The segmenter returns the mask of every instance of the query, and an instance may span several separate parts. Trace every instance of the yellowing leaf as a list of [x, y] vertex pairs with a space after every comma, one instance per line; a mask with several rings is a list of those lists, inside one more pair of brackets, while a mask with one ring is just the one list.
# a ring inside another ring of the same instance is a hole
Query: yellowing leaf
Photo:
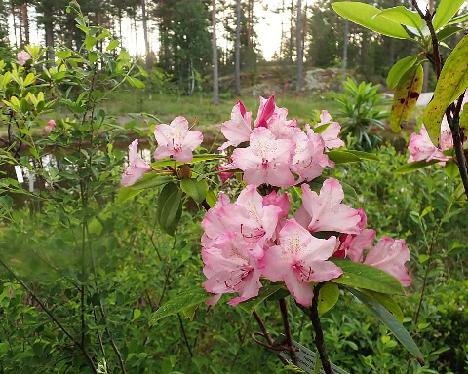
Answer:
[[468, 36], [464, 36], [462, 40], [457, 45], [449, 56], [444, 66], [435, 90], [433, 99], [426, 108], [424, 112], [423, 119], [426, 128], [434, 144], [439, 144], [440, 128], [445, 112], [451, 103], [455, 101], [468, 87]]
[[418, 65], [406, 73], [397, 85], [392, 106], [390, 120], [390, 127], [392, 131], [397, 132], [406, 124], [421, 92], [423, 81], [423, 69], [421, 65]]

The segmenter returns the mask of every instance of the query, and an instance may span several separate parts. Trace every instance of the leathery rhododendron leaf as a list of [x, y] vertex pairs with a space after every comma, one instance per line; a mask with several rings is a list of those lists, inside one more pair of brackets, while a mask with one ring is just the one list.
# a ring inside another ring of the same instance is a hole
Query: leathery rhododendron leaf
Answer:
[[342, 269], [343, 273], [341, 277], [332, 280], [333, 282], [354, 287], [366, 289], [377, 292], [388, 294], [403, 294], [403, 289], [399, 281], [385, 272], [377, 268], [364, 264], [343, 260], [333, 259], [333, 262]]
[[423, 119], [425, 125], [431, 139], [435, 145], [439, 145], [439, 140], [441, 125], [445, 112], [451, 103], [455, 101], [468, 87], [468, 36], [464, 36], [462, 40], [457, 45], [450, 54], [443, 68], [435, 90], [433, 99], [426, 108], [424, 112]]
[[421, 92], [423, 81], [423, 69], [421, 65], [418, 65], [406, 72], [397, 85], [392, 106], [390, 120], [390, 127], [392, 131], [397, 132], [401, 130], [406, 124]]
[[413, 355], [415, 356], [420, 363], [423, 363], [423, 356], [421, 352], [402, 323], [401, 323], [382, 305], [375, 300], [359, 291], [351, 288], [347, 288], [350, 292], [360, 300], [364, 305], [368, 307], [372, 314], [387, 326], [404, 347]]
[[326, 283], [320, 288], [319, 292], [318, 305], [318, 309], [319, 315], [323, 315], [332, 309], [338, 300], [339, 296], [339, 289], [337, 284], [333, 283]]

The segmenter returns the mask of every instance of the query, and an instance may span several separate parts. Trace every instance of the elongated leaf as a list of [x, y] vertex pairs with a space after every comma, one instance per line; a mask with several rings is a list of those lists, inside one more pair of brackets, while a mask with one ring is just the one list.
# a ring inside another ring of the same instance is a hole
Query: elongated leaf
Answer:
[[462, 40], [458, 43], [449, 56], [444, 66], [435, 90], [433, 98], [424, 111], [423, 120], [426, 128], [434, 144], [439, 144], [440, 126], [447, 108], [453, 102], [465, 91], [468, 86], [468, 36], [464, 36]]
[[442, 27], [446, 25], [450, 20], [458, 11], [464, 2], [466, 0], [441, 0], [438, 7], [437, 7], [435, 15], [433, 21], [434, 28], [437, 30]]
[[385, 294], [380, 293], [368, 290], [361, 290], [359, 291], [374, 299], [379, 303], [383, 305], [395, 318], [401, 322], [403, 322], [404, 316], [402, 311], [399, 305], [391, 295]]
[[425, 168], [433, 165], [439, 162], [438, 160], [432, 160], [430, 161], [418, 161], [406, 164], [404, 166], [400, 167], [395, 170], [395, 173], [401, 174], [408, 173], [414, 171], [418, 169]]
[[371, 5], [359, 2], [344, 1], [339, 2], [332, 3], [332, 7], [335, 12], [342, 17], [384, 35], [401, 39], [408, 39], [409, 36], [405, 29], [400, 24], [384, 18], [378, 19], [372, 18], [382, 11]]
[[142, 189], [134, 189], [130, 187], [125, 187], [120, 189], [117, 195], [117, 203], [123, 203], [135, 197], [143, 191]]
[[170, 317], [175, 315], [179, 313], [184, 314], [188, 314], [184, 311], [194, 311], [194, 307], [198, 306], [206, 301], [209, 297], [205, 290], [200, 287], [199, 285], [188, 290], [184, 290], [177, 295], [170, 299], [159, 308], [153, 315], [149, 323], [153, 325], [158, 321], [164, 318]]
[[379, 303], [363, 293], [351, 288], [347, 289], [366, 306], [367, 306], [374, 316], [386, 325], [405, 348], [413, 355], [417, 358], [419, 362], [423, 362], [423, 356], [419, 349], [402, 323], [399, 321]]
[[359, 162], [361, 161], [360, 157], [352, 153], [345, 150], [333, 150], [327, 153], [329, 157], [334, 163], [339, 164], [350, 163], [355, 162]]
[[329, 282], [320, 288], [319, 292], [318, 305], [318, 309], [319, 315], [323, 315], [332, 309], [338, 300], [339, 296], [339, 289], [337, 284]]
[[170, 235], [174, 236], [176, 228], [180, 218], [182, 209], [182, 205], [181, 200], [182, 196], [182, 192], [175, 183], [170, 183], [165, 185], [160, 194], [158, 201], [158, 207], [157, 212], [158, 222], [163, 231], [164, 231]]
[[463, 27], [451, 25], [452, 26], [449, 25], [440, 30], [437, 34], [438, 39], [440, 42], [445, 40], [462, 30], [463, 30]]
[[392, 89], [396, 88], [398, 84], [403, 77], [408, 71], [412, 69], [415, 64], [417, 60], [417, 56], [408, 56], [399, 60], [393, 65], [388, 74], [386, 82], [388, 87]]
[[174, 177], [170, 175], [162, 175], [154, 171], [146, 173], [133, 185], [130, 188], [138, 190], [138, 189], [142, 189], [155, 188], [166, 184], [172, 181], [174, 181]]
[[377, 268], [367, 265], [346, 260], [333, 259], [332, 261], [343, 270], [343, 275], [336, 279], [332, 280], [333, 282], [358, 288], [361, 288], [386, 294], [403, 294], [403, 289], [399, 281], [385, 272]]
[[379, 160], [378, 156], [372, 153], [362, 151], [354, 150], [346, 150], [346, 152], [351, 153], [357, 156], [362, 160], [366, 160], [379, 161]]
[[397, 23], [413, 27], [419, 29], [423, 26], [424, 22], [420, 17], [418, 13], [410, 10], [403, 6], [399, 6], [395, 7], [382, 10], [380, 13], [374, 16], [375, 19], [384, 18]]
[[462, 111], [460, 115], [459, 123], [461, 128], [464, 129], [465, 133], [466, 134], [468, 130], [468, 103], [465, 103], [463, 107]]
[[449, 25], [461, 23], [465, 23], [464, 22], [468, 21], [468, 14], [465, 14], [452, 18], [450, 22], [448, 22], [448, 26]]
[[284, 287], [283, 283], [273, 283], [262, 287], [259, 292], [258, 296], [243, 303], [239, 304], [239, 307], [245, 311], [250, 314], [258, 308], [260, 304], [264, 302], [267, 299], [278, 293], [282, 290], [284, 290], [284, 295], [287, 296], [287, 292]]
[[401, 131], [402, 127], [405, 126], [421, 92], [423, 83], [423, 69], [421, 65], [417, 65], [407, 72], [397, 85], [392, 106], [390, 118], [390, 127], [392, 131], [397, 132]]
[[181, 189], [198, 204], [202, 203], [205, 199], [207, 195], [208, 189], [208, 184], [206, 180], [186, 179], [182, 179], [180, 182]]
[[226, 158], [227, 157], [222, 155], [216, 154], [198, 154], [193, 157], [192, 161], [186, 162], [176, 162], [175, 160], [169, 159], [159, 160], [151, 164], [151, 167], [156, 169], [159, 168], [179, 166], [186, 164], [196, 164], [202, 162], [206, 162], [218, 160]]

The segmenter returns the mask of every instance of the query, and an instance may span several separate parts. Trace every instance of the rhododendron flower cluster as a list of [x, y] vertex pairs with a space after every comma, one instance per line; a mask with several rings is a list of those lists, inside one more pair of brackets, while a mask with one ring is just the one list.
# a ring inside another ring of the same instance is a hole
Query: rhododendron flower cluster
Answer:
[[326, 112], [322, 112], [321, 121], [316, 127], [328, 125], [322, 134], [316, 132], [307, 124], [304, 129], [299, 128], [296, 121], [287, 119], [288, 109], [275, 106], [274, 95], [267, 99], [260, 97], [260, 104], [256, 118], [252, 125], [252, 113], [248, 112], [241, 100], [235, 105], [231, 113], [231, 119], [223, 124], [221, 130], [227, 140], [219, 149], [224, 151], [230, 147], [236, 147], [232, 152], [230, 168], [244, 170], [244, 180], [249, 184], [257, 186], [264, 184], [279, 187], [288, 187], [304, 181], [310, 181], [320, 175], [326, 167], [333, 168], [334, 164], [326, 154], [327, 150], [342, 146], [343, 142], [337, 138], [340, 128], [339, 124], [331, 121], [331, 116]]
[[27, 52], [23, 50], [21, 50], [17, 55], [17, 61], [20, 66], [22, 66], [26, 64], [26, 62], [32, 58], [30, 54]]
[[[405, 263], [409, 260], [409, 250], [404, 241], [384, 237], [373, 246], [376, 235], [374, 230], [367, 228], [367, 217], [363, 209], [355, 209], [343, 203], [344, 195], [340, 182], [333, 178], [326, 178], [318, 194], [306, 183], [321, 175], [325, 167], [334, 167], [326, 153], [330, 149], [345, 145], [338, 137], [340, 127], [325, 110], [321, 113], [320, 122], [313, 127], [324, 131], [317, 133], [307, 124], [303, 130], [297, 126], [296, 121], [287, 119], [287, 109], [276, 107], [273, 96], [268, 99], [261, 98], [257, 116], [252, 125], [252, 115], [240, 100], [233, 108], [230, 121], [225, 122], [221, 129], [227, 140], [219, 149], [225, 151], [233, 147], [230, 165], [224, 165], [219, 169], [225, 174], [229, 168], [241, 169], [247, 185], [233, 204], [223, 192], [219, 194], [217, 204], [208, 210], [203, 221], [202, 254], [206, 279], [204, 286], [207, 291], [213, 294], [209, 304], [215, 304], [223, 294], [236, 294], [228, 303], [233, 306], [258, 295], [263, 281], [284, 282], [297, 303], [306, 307], [312, 304], [314, 283], [330, 281], [341, 276], [344, 272], [330, 259], [334, 257], [362, 263], [381, 269], [397, 279], [406, 287], [411, 283]], [[279, 187], [287, 188], [294, 185], [300, 185], [302, 199], [301, 204], [293, 213], [289, 193], [279, 191]], [[259, 191], [270, 191], [262, 196]]]

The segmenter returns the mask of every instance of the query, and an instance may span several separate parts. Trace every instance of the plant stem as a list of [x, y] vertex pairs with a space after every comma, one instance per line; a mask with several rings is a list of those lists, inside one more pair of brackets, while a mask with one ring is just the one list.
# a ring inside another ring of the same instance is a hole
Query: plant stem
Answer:
[[321, 325], [319, 316], [318, 311], [318, 304], [319, 292], [321, 285], [317, 284], [314, 288], [314, 295], [311, 307], [307, 309], [302, 309], [306, 310], [311, 321], [315, 332], [315, 344], [319, 353], [320, 359], [322, 363], [323, 368], [326, 374], [333, 374], [333, 372], [330, 361], [327, 354], [325, 344], [323, 332]]
[[192, 351], [190, 347], [183, 323], [182, 318], [181, 320], [180, 314], [177, 314], [178, 319], [182, 335], [186, 346], [190, 356], [193, 357]]
[[294, 347], [291, 330], [289, 322], [287, 304], [285, 298], [281, 298], [279, 301], [280, 309], [282, 317], [284, 330], [285, 332], [286, 337], [286, 341], [293, 363], [296, 363], [295, 349]]

